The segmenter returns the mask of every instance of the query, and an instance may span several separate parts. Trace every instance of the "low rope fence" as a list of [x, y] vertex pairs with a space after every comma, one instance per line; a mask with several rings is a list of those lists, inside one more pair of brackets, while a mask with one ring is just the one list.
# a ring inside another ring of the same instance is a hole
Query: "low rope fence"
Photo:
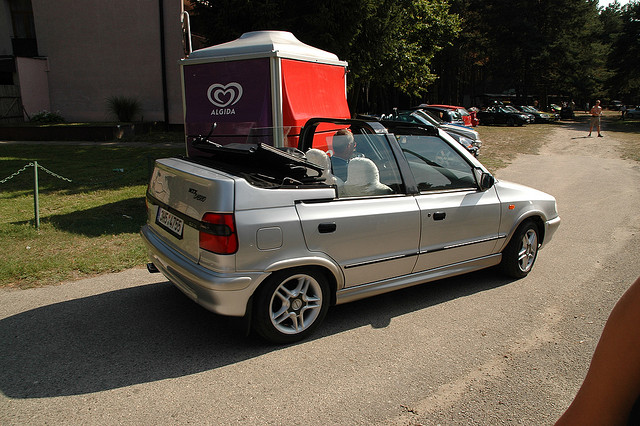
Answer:
[[[131, 170], [126, 172], [122, 169], [113, 169], [114, 172], [120, 172], [120, 175], [114, 178], [97, 182], [88, 182], [77, 181], [63, 176], [48, 169], [34, 161], [27, 164], [10, 175], [0, 180], [0, 186], [8, 182], [18, 176], [32, 167], [34, 168], [34, 172], [33, 176], [34, 180], [34, 221], [36, 229], [40, 229], [39, 198], [39, 194], [38, 171], [39, 169], [59, 180], [86, 186], [99, 186], [111, 183], [121, 179], [128, 175], [133, 173], [136, 170]], [[147, 162], [150, 166], [150, 160], [148, 157]]]

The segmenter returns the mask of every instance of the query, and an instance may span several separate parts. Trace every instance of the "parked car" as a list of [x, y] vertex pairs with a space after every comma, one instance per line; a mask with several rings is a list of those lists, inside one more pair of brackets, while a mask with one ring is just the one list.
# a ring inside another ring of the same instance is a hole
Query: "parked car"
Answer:
[[572, 107], [568, 105], [564, 105], [561, 110], [560, 113], [560, 118], [563, 119], [574, 119], [575, 117], [575, 113]]
[[534, 116], [535, 123], [546, 123], [551, 122], [556, 120], [555, 114], [543, 112], [532, 106], [520, 105], [522, 106], [515, 106], [515, 108], [522, 112], [528, 113]]
[[469, 111], [463, 107], [457, 106], [447, 105], [429, 104], [428, 106], [434, 107], [438, 107], [450, 109], [450, 110], [459, 112], [461, 116], [465, 126], [473, 127], [473, 122], [472, 117]]
[[480, 110], [476, 107], [471, 107], [468, 111], [471, 116], [472, 126], [475, 127], [479, 125], [480, 124], [479, 120], [477, 116], [477, 111]]
[[628, 118], [640, 118], [640, 106], [636, 106], [636, 107], [632, 109], [628, 109], [625, 114], [625, 117]]
[[524, 125], [530, 122], [531, 120], [530, 116], [522, 112], [515, 112], [502, 105], [493, 105], [477, 112], [480, 123], [484, 125], [499, 124], [505, 124], [511, 126], [515, 125], [520, 126]]
[[612, 100], [609, 105], [609, 108], [610, 110], [619, 111], [621, 110], [623, 105], [624, 105], [622, 101], [616, 100]]
[[562, 108], [561, 106], [552, 103], [549, 107], [552, 112], [560, 114], [559, 113], [561, 112]]
[[383, 115], [382, 118], [387, 120], [413, 123], [441, 128], [443, 130], [477, 157], [479, 153], [482, 143], [478, 132], [465, 126], [453, 125], [445, 122], [423, 110], [415, 110], [413, 111], [396, 111], [391, 114]]
[[508, 111], [518, 114], [522, 114], [527, 117], [527, 123], [530, 124], [535, 122], [535, 116], [532, 114], [528, 112], [524, 112], [519, 110], [513, 106], [511, 105], [503, 105], [503, 109], [504, 108]]
[[[147, 191], [148, 222], [140, 231], [150, 255], [149, 271], [159, 270], [188, 297], [215, 313], [251, 319], [252, 329], [264, 338], [277, 343], [290, 343], [307, 337], [319, 327], [330, 305], [340, 304], [423, 283], [498, 265], [507, 276], [520, 279], [531, 272], [540, 249], [550, 241], [560, 222], [554, 197], [521, 185], [497, 180], [467, 151], [434, 127], [396, 122], [397, 127], [385, 127], [379, 122], [339, 119], [310, 119], [300, 131], [298, 149], [280, 149], [264, 144], [236, 144], [223, 146], [203, 138], [196, 139], [192, 157], [157, 159]], [[337, 155], [339, 146], [355, 148], [358, 154], [349, 158], [347, 180], [340, 180], [332, 173], [330, 154]]]
[[421, 109], [429, 112], [433, 115], [437, 117], [441, 120], [448, 123], [457, 125], [466, 126], [462, 116], [458, 111], [443, 107], [429, 105], [427, 104], [422, 104], [412, 109]]

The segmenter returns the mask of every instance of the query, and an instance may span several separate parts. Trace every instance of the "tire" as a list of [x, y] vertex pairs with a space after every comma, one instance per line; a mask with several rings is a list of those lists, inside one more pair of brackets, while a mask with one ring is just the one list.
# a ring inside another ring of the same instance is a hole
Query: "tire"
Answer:
[[274, 273], [259, 289], [255, 303], [254, 330], [265, 339], [274, 343], [283, 344], [295, 342], [304, 339], [315, 331], [326, 315], [329, 303], [329, 287], [325, 276], [312, 270], [298, 268]]
[[520, 225], [504, 250], [500, 267], [507, 276], [518, 279], [526, 277], [533, 267], [537, 256], [539, 245], [539, 230], [537, 225], [531, 220], [527, 220]]

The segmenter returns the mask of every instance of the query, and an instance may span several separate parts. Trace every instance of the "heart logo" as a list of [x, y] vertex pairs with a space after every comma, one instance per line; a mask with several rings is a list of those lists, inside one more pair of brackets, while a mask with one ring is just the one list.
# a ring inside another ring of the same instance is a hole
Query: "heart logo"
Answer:
[[243, 92], [242, 86], [237, 83], [233, 82], [226, 85], [216, 83], [209, 86], [207, 93], [207, 97], [212, 104], [220, 108], [223, 108], [237, 103], [242, 96]]

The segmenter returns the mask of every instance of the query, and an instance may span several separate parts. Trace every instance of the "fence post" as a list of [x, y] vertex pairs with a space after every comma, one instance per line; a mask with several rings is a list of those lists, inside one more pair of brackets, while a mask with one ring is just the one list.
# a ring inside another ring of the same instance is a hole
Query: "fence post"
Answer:
[[35, 223], [36, 229], [39, 230], [40, 223], [39, 212], [39, 206], [38, 183], [38, 165], [37, 161], [34, 161], [34, 205]]

